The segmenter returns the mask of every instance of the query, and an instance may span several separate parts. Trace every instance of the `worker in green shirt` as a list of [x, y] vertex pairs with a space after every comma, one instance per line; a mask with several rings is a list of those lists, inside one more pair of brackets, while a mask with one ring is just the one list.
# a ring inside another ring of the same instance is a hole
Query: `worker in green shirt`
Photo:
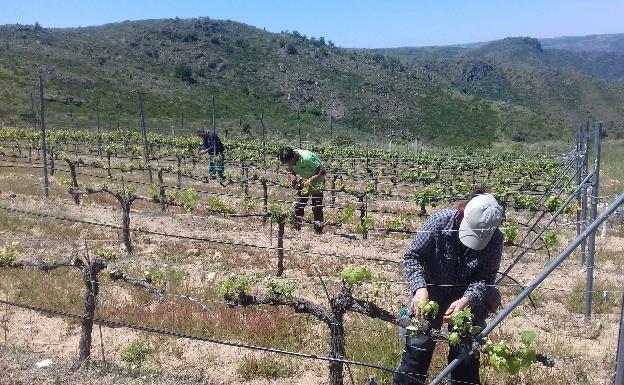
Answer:
[[283, 147], [279, 152], [278, 158], [284, 164], [288, 165], [288, 170], [291, 174], [289, 178], [292, 186], [297, 190], [294, 207], [295, 211], [294, 227], [300, 231], [305, 206], [310, 198], [311, 200], [314, 222], [314, 229], [317, 234], [321, 234], [324, 220], [322, 203], [323, 197], [322, 188], [324, 184], [326, 169], [322, 165], [316, 154], [308, 150], [296, 149], [289, 147]]

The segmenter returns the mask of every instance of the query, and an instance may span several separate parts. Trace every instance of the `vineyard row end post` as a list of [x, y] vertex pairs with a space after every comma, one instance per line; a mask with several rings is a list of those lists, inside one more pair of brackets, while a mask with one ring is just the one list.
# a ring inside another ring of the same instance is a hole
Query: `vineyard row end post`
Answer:
[[[601, 148], [602, 122], [596, 122], [595, 131], [594, 154], [594, 167], [592, 181], [592, 190], [590, 216], [590, 223], [595, 222], [597, 215], [597, 208], [599, 196], [599, 186], [600, 166]], [[587, 264], [586, 275], [586, 283], [584, 303], [584, 315], [586, 321], [591, 317], [591, 309], [593, 293], [593, 273], [595, 254], [595, 231], [589, 235], [588, 244]]]

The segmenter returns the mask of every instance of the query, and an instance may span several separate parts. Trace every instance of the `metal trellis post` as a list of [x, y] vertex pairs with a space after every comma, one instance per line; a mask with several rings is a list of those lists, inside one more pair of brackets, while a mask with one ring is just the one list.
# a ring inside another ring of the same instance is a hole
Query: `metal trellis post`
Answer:
[[613, 384], [616, 385], [624, 384], [624, 294], [623, 292], [622, 301], [622, 306], [620, 320], [620, 327], [618, 340], [616, 361], [615, 374], [615, 380]]
[[[595, 221], [597, 214], [597, 210], [599, 190], [599, 176], [600, 166], [601, 146], [602, 122], [596, 122], [595, 132], [594, 155], [595, 156], [592, 183], [592, 190], [590, 216], [590, 224]], [[591, 311], [593, 288], [593, 274], [595, 251], [595, 232], [590, 233], [588, 243], [587, 268], [586, 273], [586, 288], [584, 302], [584, 312], [585, 320], [589, 320], [591, 316]]]
[[[583, 154], [581, 170], [582, 177], [585, 177], [588, 173], [588, 149], [589, 127], [589, 121], [586, 121], [583, 127], [582, 134], [582, 156]], [[580, 227], [582, 233], [587, 226], [587, 186], [584, 186], [581, 190], [581, 214]], [[585, 240], [581, 243], [580, 250], [580, 257], [581, 263], [583, 266], [586, 262], [586, 242]]]

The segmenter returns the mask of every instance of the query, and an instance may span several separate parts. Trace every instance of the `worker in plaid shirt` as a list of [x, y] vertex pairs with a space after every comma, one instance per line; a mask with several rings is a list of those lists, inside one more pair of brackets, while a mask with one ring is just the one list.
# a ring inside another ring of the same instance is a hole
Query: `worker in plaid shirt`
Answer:
[[[432, 328], [440, 328], [443, 323], [448, 323], [453, 313], [469, 306], [474, 314], [473, 324], [484, 327], [488, 311], [494, 311], [500, 300], [500, 295], [493, 285], [501, 260], [504, 237], [498, 227], [503, 219], [503, 209], [491, 194], [479, 194], [456, 209], [443, 210], [430, 216], [406, 252], [404, 258], [405, 275], [410, 284], [410, 299], [408, 307], [414, 317], [420, 317], [420, 310], [417, 305], [420, 300], [434, 300], [441, 306]], [[409, 336], [404, 329], [400, 332], [405, 338], [405, 347], [398, 372], [410, 373], [409, 377], [399, 374], [395, 375], [394, 385], [408, 385], [425, 383], [435, 344], [431, 337], [423, 335]], [[471, 355], [462, 362], [452, 373], [451, 384], [462, 385], [469, 384], [480, 384], [479, 369], [479, 358]], [[460, 354], [460, 346], [453, 346], [449, 352], [449, 362]]]

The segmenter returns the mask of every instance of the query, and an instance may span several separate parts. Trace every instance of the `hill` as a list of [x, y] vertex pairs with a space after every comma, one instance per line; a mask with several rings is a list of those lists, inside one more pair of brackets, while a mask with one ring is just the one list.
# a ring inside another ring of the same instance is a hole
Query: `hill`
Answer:
[[601, 35], [577, 36], [572, 36], [540, 39], [541, 44], [545, 48], [559, 49], [578, 52], [608, 52], [624, 54], [624, 34], [603, 34]]
[[[95, 125], [98, 103], [104, 126], [126, 125], [137, 127], [138, 92], [144, 95], [148, 128], [163, 130], [181, 127], [182, 114], [187, 128], [210, 123], [211, 97], [216, 96], [218, 125], [230, 134], [259, 135], [261, 113], [269, 133], [275, 138], [293, 139], [297, 134], [297, 110], [305, 139], [315, 141], [329, 137], [331, 116], [332, 137], [345, 141], [380, 140], [381, 136], [396, 140], [422, 139], [434, 144], [481, 145], [498, 140], [540, 140], [558, 138], [591, 109], [581, 102], [587, 80], [581, 76], [583, 83], [566, 84], [571, 78], [562, 76], [555, 80], [573, 90], [580, 89], [581, 97], [566, 100], [567, 111], [578, 112], [565, 117], [544, 113], [541, 102], [521, 89], [505, 88], [495, 95], [485, 81], [460, 83], [444, 69], [475, 65], [468, 55], [466, 64], [447, 62], [404, 63], [395, 58], [368, 51], [340, 49], [324, 39], [303, 36], [296, 32], [272, 33], [237, 22], [201, 18], [134, 21], [83, 28], [59, 29], [14, 25], [0, 27], [0, 121], [16, 123], [28, 121], [31, 115], [30, 93], [36, 89], [36, 73], [41, 72], [46, 77], [48, 120], [52, 125], [83, 127]], [[597, 95], [612, 98], [615, 104], [621, 100], [621, 95], [611, 90]], [[509, 77], [501, 67], [494, 75]], [[620, 118], [621, 111], [608, 115]]]
[[511, 138], [503, 132], [499, 137], [497, 133], [502, 126], [521, 129], [527, 120], [535, 120], [539, 129], [529, 136], [537, 140], [557, 136], [564, 127], [555, 123], [543, 120], [529, 111], [518, 114], [514, 109], [449, 89], [423, 67], [402, 65], [398, 60], [367, 52], [353, 52], [337, 48], [322, 39], [307, 38], [295, 32], [275, 34], [239, 23], [202, 18], [189, 20], [152, 20], [73, 29], [45, 29], [38, 26], [5, 26], [0, 28], [0, 88], [4, 102], [0, 107], [1, 120], [27, 120], [30, 115], [30, 93], [36, 86], [35, 73], [42, 71], [47, 80], [50, 121], [60, 124], [94, 125], [97, 100], [105, 117], [111, 114], [112, 126], [119, 122], [136, 126], [137, 92], [144, 93], [147, 117], [160, 121], [147, 123], [150, 127], [178, 125], [183, 112], [188, 126], [210, 122], [210, 97], [216, 95], [219, 125], [234, 131], [258, 132], [258, 115], [263, 113], [270, 133], [293, 136], [297, 109], [301, 110], [301, 123], [310, 141], [321, 135], [327, 136], [329, 115], [333, 118], [334, 134], [361, 140], [364, 134], [379, 133], [408, 140], [417, 137], [441, 144], [482, 144], [486, 141]]
[[468, 94], [491, 100], [496, 100], [521, 106], [550, 119], [571, 125], [589, 115], [608, 122], [617, 132], [621, 132], [624, 114], [620, 106], [624, 101], [624, 55], [607, 52], [586, 53], [544, 48], [539, 40], [526, 37], [517, 37], [491, 42], [471, 48], [459, 47], [437, 47], [385, 49], [376, 52], [399, 58], [403, 62], [422, 66], [448, 80], [451, 87], [460, 89]]

